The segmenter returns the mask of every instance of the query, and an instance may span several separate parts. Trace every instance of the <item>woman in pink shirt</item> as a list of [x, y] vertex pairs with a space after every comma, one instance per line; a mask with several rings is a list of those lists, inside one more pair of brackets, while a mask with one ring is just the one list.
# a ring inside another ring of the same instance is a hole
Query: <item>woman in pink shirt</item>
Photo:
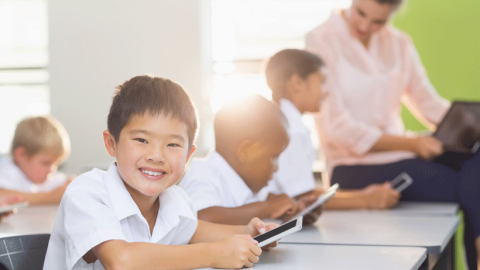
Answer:
[[327, 170], [332, 183], [339, 183], [343, 189], [360, 189], [372, 183], [383, 182], [393, 178], [404, 171], [411, 175], [414, 180], [413, 184], [402, 193], [402, 199], [413, 201], [436, 201], [459, 202], [465, 213], [465, 241], [468, 263], [471, 270], [477, 268], [480, 251], [480, 153], [468, 157], [443, 154], [443, 144], [431, 136], [407, 135], [400, 114], [402, 102], [419, 119], [433, 129], [440, 121], [450, 106], [448, 101], [439, 96], [430, 82], [411, 39], [404, 33], [387, 24], [390, 18], [403, 0], [353, 0], [350, 9], [334, 12], [328, 21], [311, 31], [306, 37], [306, 49], [318, 55], [325, 61], [327, 68], [327, 83], [325, 87], [329, 95], [322, 103], [322, 111], [317, 120], [317, 126], [327, 161]]

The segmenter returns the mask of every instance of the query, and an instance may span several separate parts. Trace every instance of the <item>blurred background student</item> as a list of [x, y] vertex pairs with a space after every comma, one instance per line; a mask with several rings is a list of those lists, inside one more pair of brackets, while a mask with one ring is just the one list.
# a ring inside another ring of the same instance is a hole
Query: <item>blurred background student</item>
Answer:
[[[277, 194], [285, 193], [295, 199], [313, 196], [312, 200], [324, 191], [316, 185], [312, 170], [312, 165], [316, 158], [316, 151], [311, 141], [310, 132], [302, 120], [302, 115], [309, 113], [318, 113], [321, 109], [320, 102], [329, 94], [323, 91], [323, 85], [327, 76], [322, 71], [325, 67], [323, 61], [316, 55], [304, 50], [292, 49], [285, 49], [272, 56], [267, 63], [265, 73], [266, 80], [272, 92], [273, 101], [278, 104], [286, 118], [289, 125], [290, 135], [290, 141], [287, 147], [280, 155], [278, 161], [278, 170], [269, 183], [270, 192]], [[387, 183], [371, 184], [361, 189], [355, 190], [339, 190], [336, 194], [326, 205], [327, 209], [383, 209], [390, 208], [397, 204], [400, 194]]]
[[52, 117], [39, 116], [25, 119], [18, 124], [15, 133], [11, 146], [11, 157], [3, 157], [0, 161], [0, 196], [19, 195], [31, 204], [42, 204], [59, 203], [67, 186], [70, 182], [64, 174], [57, 171], [58, 166], [67, 158], [70, 152], [70, 141], [67, 133], [61, 124]]
[[409, 36], [388, 24], [391, 16], [401, 4], [403, 0], [353, 0], [350, 8], [333, 13], [328, 21], [314, 29], [307, 35], [306, 49], [321, 56], [326, 63], [328, 74], [327, 90], [329, 95], [323, 104], [322, 112], [317, 119], [318, 129], [327, 160], [327, 170], [331, 178], [331, 183], [339, 183], [342, 188], [358, 189], [375, 182], [379, 183], [392, 178], [402, 172], [407, 172], [414, 180], [413, 185], [403, 192], [402, 199], [413, 201], [432, 201], [459, 202], [465, 213], [465, 241], [468, 262], [470, 269], [476, 269], [480, 263], [475, 256], [480, 253], [480, 207], [480, 153], [462, 160], [442, 157], [443, 147], [441, 142], [429, 135], [420, 135], [406, 136], [400, 112], [402, 102], [420, 119], [433, 128], [438, 124], [450, 106], [447, 100], [439, 96], [430, 82], [416, 50]]

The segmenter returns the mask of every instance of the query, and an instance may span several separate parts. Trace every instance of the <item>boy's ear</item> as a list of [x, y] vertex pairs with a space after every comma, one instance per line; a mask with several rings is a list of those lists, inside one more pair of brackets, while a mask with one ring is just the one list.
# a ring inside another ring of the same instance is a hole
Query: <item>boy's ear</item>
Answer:
[[187, 156], [186, 163], [188, 162], [192, 155], [195, 151], [196, 149], [196, 145], [192, 145]]
[[259, 143], [255, 143], [250, 140], [243, 140], [239, 145], [237, 149], [237, 157], [240, 163], [243, 164], [248, 164], [254, 157], [258, 151], [259, 145]]
[[305, 83], [303, 79], [297, 74], [293, 74], [288, 81], [287, 86], [288, 91], [291, 96], [294, 96], [300, 92], [304, 89], [304, 85]]
[[28, 155], [26, 149], [22, 146], [18, 146], [14, 151], [13, 155], [14, 161], [20, 161], [20, 162], [28, 158]]
[[115, 139], [108, 130], [104, 130], [103, 135], [104, 144], [106, 149], [106, 150], [110, 156], [114, 157], [116, 156], [115, 152], [116, 148], [116, 143]]

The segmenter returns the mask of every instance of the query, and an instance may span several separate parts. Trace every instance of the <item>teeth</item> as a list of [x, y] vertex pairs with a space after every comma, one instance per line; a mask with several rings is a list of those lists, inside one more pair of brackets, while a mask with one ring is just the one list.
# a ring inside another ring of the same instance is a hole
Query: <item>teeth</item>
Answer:
[[154, 172], [146, 170], [140, 170], [144, 173], [152, 176], [156, 176], [164, 174], [165, 173], [158, 172]]

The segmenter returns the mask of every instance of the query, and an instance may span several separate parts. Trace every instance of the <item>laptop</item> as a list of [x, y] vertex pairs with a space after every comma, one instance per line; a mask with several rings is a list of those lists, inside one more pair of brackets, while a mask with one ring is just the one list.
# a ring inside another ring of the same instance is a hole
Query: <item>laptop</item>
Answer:
[[480, 147], [480, 102], [454, 101], [449, 110], [440, 123], [433, 135], [434, 137], [443, 142], [445, 151], [464, 153], [475, 153]]

